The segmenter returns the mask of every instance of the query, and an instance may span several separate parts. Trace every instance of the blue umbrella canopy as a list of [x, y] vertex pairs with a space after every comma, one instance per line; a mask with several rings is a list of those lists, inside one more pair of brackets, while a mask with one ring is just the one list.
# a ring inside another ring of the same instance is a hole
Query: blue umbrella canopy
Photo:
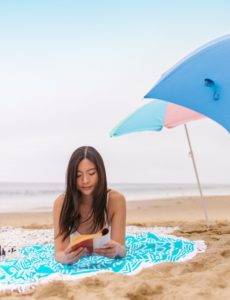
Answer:
[[151, 98], [160, 99], [184, 106], [200, 113], [212, 119], [220, 124], [230, 132], [230, 34], [221, 38], [215, 40], [205, 45], [186, 57], [161, 77], [161, 78], [145, 96], [145, 98]]

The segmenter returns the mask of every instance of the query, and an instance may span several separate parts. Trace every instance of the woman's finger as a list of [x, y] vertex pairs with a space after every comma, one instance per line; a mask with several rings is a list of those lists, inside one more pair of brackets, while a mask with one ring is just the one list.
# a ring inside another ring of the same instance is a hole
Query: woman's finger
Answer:
[[67, 254], [67, 256], [71, 259], [73, 259], [79, 255], [79, 254], [83, 252], [84, 248], [81, 248], [77, 249], [77, 251], [74, 251]]
[[109, 250], [117, 248], [115, 247], [117, 246], [113, 244], [113, 245], [104, 246], [99, 248], [93, 249], [96, 250]]
[[115, 250], [114, 252], [114, 249], [109, 250], [105, 250], [101, 249], [94, 252], [100, 255], [107, 256], [112, 257], [110, 256], [115, 256], [116, 252]]
[[84, 248], [82, 248], [82, 249], [79, 254], [79, 251], [77, 254], [76, 252], [68, 254], [68, 258], [67, 259], [68, 263], [71, 263], [69, 264], [76, 262], [84, 253]]
[[85, 250], [84, 248], [81, 248], [81, 250], [77, 252], [74, 253], [74, 257], [77, 257], [83, 254]]
[[104, 244], [101, 248], [105, 249], [114, 247], [114, 245], [110, 243], [105, 243], [107, 244]]
[[65, 252], [67, 254], [77, 254], [81, 252], [83, 248], [84, 249], [85, 248], [81, 247], [73, 251], [71, 251], [71, 247], [70, 247], [66, 249]]

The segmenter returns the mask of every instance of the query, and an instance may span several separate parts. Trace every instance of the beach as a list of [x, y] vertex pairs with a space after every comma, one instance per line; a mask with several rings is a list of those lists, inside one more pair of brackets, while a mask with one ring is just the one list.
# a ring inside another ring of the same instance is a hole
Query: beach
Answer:
[[[230, 1], [23, 1], [0, 1], [1, 29], [0, 65], [1, 131], [0, 173], [0, 300], [128, 300], [230, 300], [230, 100]], [[120, 192], [108, 194], [112, 190]], [[125, 214], [124, 197], [127, 210]]]
[[[172, 234], [192, 240], [204, 240], [207, 246], [206, 252], [198, 254], [189, 261], [183, 262], [159, 264], [142, 270], [136, 275], [128, 276], [110, 273], [101, 274], [76, 281], [57, 281], [44, 285], [39, 285], [32, 291], [27, 292], [20, 296], [25, 299], [133, 299], [230, 299], [230, 196], [210, 196], [205, 198], [209, 219], [209, 228], [205, 225], [202, 207], [198, 197], [178, 197], [166, 199], [156, 199], [145, 201], [127, 201], [127, 225], [147, 226], [180, 227]], [[52, 212], [27, 212], [25, 213], [0, 213], [0, 226], [22, 227], [27, 229], [52, 228]], [[1, 299], [18, 299], [18, 293], [1, 293]]]

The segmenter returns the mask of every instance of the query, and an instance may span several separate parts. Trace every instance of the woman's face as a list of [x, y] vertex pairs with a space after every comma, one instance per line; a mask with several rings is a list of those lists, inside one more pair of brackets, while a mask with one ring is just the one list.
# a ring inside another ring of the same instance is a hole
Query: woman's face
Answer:
[[98, 175], [97, 170], [95, 164], [86, 158], [82, 160], [81, 161], [78, 166], [77, 173], [77, 189], [84, 195], [92, 195], [92, 194], [98, 183]]

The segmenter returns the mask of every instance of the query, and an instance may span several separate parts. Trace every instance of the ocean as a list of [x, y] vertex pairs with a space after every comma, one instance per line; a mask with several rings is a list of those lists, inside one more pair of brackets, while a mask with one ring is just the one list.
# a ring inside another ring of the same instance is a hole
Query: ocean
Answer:
[[[18, 183], [13, 182], [9, 183], [0, 183], [0, 213], [13, 212], [28, 212], [51, 211], [52, 209], [53, 203], [57, 196], [64, 191], [64, 183]], [[199, 194], [196, 184], [184, 184], [166, 183], [162, 184], [140, 183], [112, 183], [107, 186], [123, 193], [127, 201], [133, 201], [142, 199], [144, 200], [166, 198], [177, 196], [192, 196], [199, 195]], [[202, 187], [204, 195], [230, 195], [230, 184], [204, 184]]]

